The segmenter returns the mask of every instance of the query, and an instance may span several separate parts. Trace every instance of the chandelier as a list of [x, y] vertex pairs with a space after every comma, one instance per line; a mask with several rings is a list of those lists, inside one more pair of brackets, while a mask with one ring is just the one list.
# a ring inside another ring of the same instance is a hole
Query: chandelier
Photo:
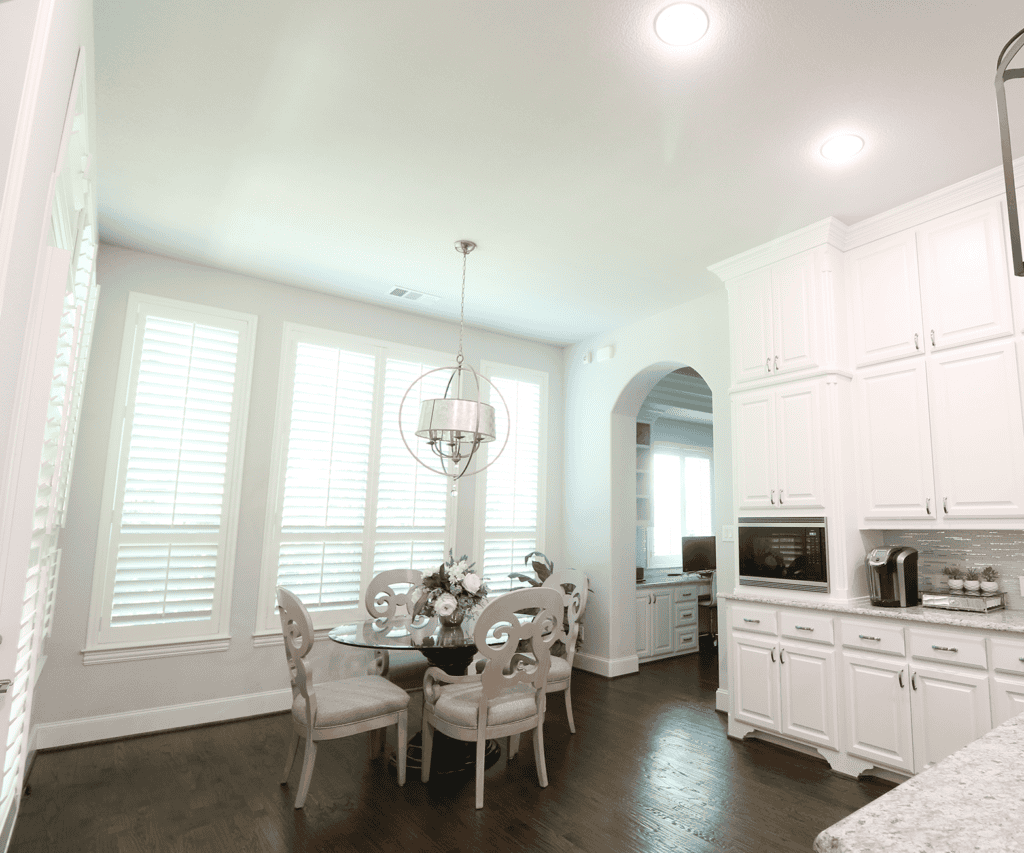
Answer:
[[[462, 254], [462, 289], [460, 309], [459, 347], [455, 365], [429, 370], [417, 378], [406, 391], [399, 406], [398, 418], [400, 435], [408, 451], [419, 464], [431, 471], [450, 478], [452, 495], [457, 494], [457, 481], [464, 476], [477, 474], [493, 464], [505, 449], [511, 428], [508, 407], [499, 389], [471, 366], [464, 364], [463, 346], [466, 263], [468, 254], [477, 247], [472, 241], [460, 240], [455, 243], [455, 249]], [[426, 442], [437, 461], [438, 468], [429, 464], [414, 451], [405, 433], [402, 414], [407, 399], [417, 386], [429, 376], [441, 372], [450, 372], [443, 398], [423, 399], [415, 435]], [[489, 385], [505, 409], [507, 429], [501, 448], [485, 465], [471, 468], [473, 461], [482, 445], [497, 440], [495, 408], [481, 400], [481, 380]]]
[[1022, 257], [1021, 234], [1017, 206], [1008, 117], [1004, 84], [1006, 80], [1024, 78], [1024, 69], [1008, 69], [1009, 64], [1024, 45], [1024, 30], [1021, 30], [1004, 46], [997, 61], [997, 73], [995, 82], [1000, 129], [1001, 147], [1014, 273], [1017, 277], [1024, 276], [1024, 257]]

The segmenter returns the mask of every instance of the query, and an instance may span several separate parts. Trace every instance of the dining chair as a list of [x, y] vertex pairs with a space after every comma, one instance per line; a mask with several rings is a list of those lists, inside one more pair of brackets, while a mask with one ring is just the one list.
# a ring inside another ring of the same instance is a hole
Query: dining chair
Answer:
[[[278, 586], [277, 597], [287, 658], [291, 677], [293, 734], [289, 747], [281, 784], [286, 785], [300, 741], [305, 738], [305, 749], [295, 804], [296, 809], [303, 808], [309, 786], [319, 741], [379, 730], [394, 724], [397, 728], [397, 772], [399, 786], [405, 784], [409, 693], [379, 675], [357, 676], [314, 686], [312, 664], [305, 659], [314, 644], [314, 630], [308, 611], [297, 596], [285, 587]], [[383, 746], [384, 738], [371, 737], [372, 753]]]
[[[391, 619], [397, 616], [411, 616], [422, 590], [422, 573], [414, 569], [385, 570], [374, 575], [367, 587], [364, 598], [365, 606], [369, 617], [375, 619]], [[426, 659], [418, 652], [390, 652], [384, 649], [375, 649], [373, 661], [367, 673], [381, 675], [409, 692], [417, 692], [422, 689], [423, 677], [428, 665]]]
[[[509, 737], [509, 758], [513, 754], [510, 741], [527, 731], [533, 730], [534, 751], [540, 788], [548, 785], [543, 742], [543, 727], [546, 703], [545, 689], [551, 665], [551, 645], [562, 636], [563, 598], [556, 589], [539, 587], [512, 591], [492, 600], [477, 617], [474, 629], [474, 641], [480, 654], [470, 675], [453, 676], [436, 667], [430, 667], [424, 676], [423, 753], [421, 781], [429, 781], [434, 729], [455, 740], [476, 742], [476, 808], [482, 808], [486, 741], [492, 738]], [[537, 615], [521, 623], [516, 612], [537, 607]], [[527, 641], [533, 654], [528, 655], [517, 651], [522, 641]]]
[[718, 647], [718, 621], [717, 592], [717, 571], [711, 575], [711, 583], [710, 594], [708, 598], [702, 598], [698, 600], [698, 610], [704, 616], [700, 620], [701, 626], [706, 625], [708, 630], [700, 635], [710, 637], [711, 646]]
[[565, 650], [563, 654], [552, 655], [551, 667], [546, 688], [547, 693], [564, 691], [567, 719], [570, 732], [575, 734], [575, 729], [571, 703], [571, 678], [576, 645], [580, 629], [580, 623], [585, 611], [588, 595], [588, 578], [584, 572], [573, 569], [560, 569], [553, 572], [543, 583], [543, 587], [556, 589], [562, 594], [565, 613]]

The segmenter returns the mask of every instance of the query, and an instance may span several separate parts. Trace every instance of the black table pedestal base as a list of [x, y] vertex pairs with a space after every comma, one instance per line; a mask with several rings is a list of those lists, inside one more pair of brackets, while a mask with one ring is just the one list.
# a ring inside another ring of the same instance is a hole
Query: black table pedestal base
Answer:
[[[436, 730], [433, 737], [431, 777], [475, 772], [476, 763], [476, 743], [472, 742], [455, 740]], [[407, 778], [419, 779], [422, 762], [422, 733], [417, 733], [409, 739], [407, 751]], [[496, 740], [488, 740], [485, 749], [485, 767], [490, 768], [500, 759], [501, 748]], [[393, 754], [391, 758], [392, 763], [397, 763]]]

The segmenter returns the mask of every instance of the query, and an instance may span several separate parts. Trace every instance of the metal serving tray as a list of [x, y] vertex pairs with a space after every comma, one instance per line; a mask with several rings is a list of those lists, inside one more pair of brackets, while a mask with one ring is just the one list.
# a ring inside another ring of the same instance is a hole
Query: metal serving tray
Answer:
[[978, 612], [986, 612], [1005, 608], [1006, 592], [997, 592], [995, 593], [980, 593], [942, 594], [922, 593], [922, 606], [939, 609]]

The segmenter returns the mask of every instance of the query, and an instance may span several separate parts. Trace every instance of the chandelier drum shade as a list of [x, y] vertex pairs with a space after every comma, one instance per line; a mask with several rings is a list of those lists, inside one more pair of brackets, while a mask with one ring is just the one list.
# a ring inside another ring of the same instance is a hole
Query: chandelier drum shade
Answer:
[[[452, 479], [454, 495], [456, 482], [463, 476], [479, 473], [494, 463], [505, 449], [511, 430], [508, 406], [497, 387], [469, 365], [464, 364], [463, 345], [466, 257], [476, 246], [470, 241], [461, 240], [454, 245], [463, 256], [462, 299], [460, 310], [459, 349], [455, 365], [429, 370], [417, 378], [406, 391], [399, 406], [398, 423], [402, 441], [415, 460], [430, 471]], [[415, 436], [425, 441], [441, 467], [435, 467], [416, 454], [407, 437], [403, 417], [406, 401], [426, 378], [438, 372], [450, 372], [444, 397], [422, 400]], [[507, 429], [500, 449], [485, 465], [471, 468], [481, 445], [497, 440], [495, 408], [482, 400], [481, 380], [489, 385], [505, 410]]]

